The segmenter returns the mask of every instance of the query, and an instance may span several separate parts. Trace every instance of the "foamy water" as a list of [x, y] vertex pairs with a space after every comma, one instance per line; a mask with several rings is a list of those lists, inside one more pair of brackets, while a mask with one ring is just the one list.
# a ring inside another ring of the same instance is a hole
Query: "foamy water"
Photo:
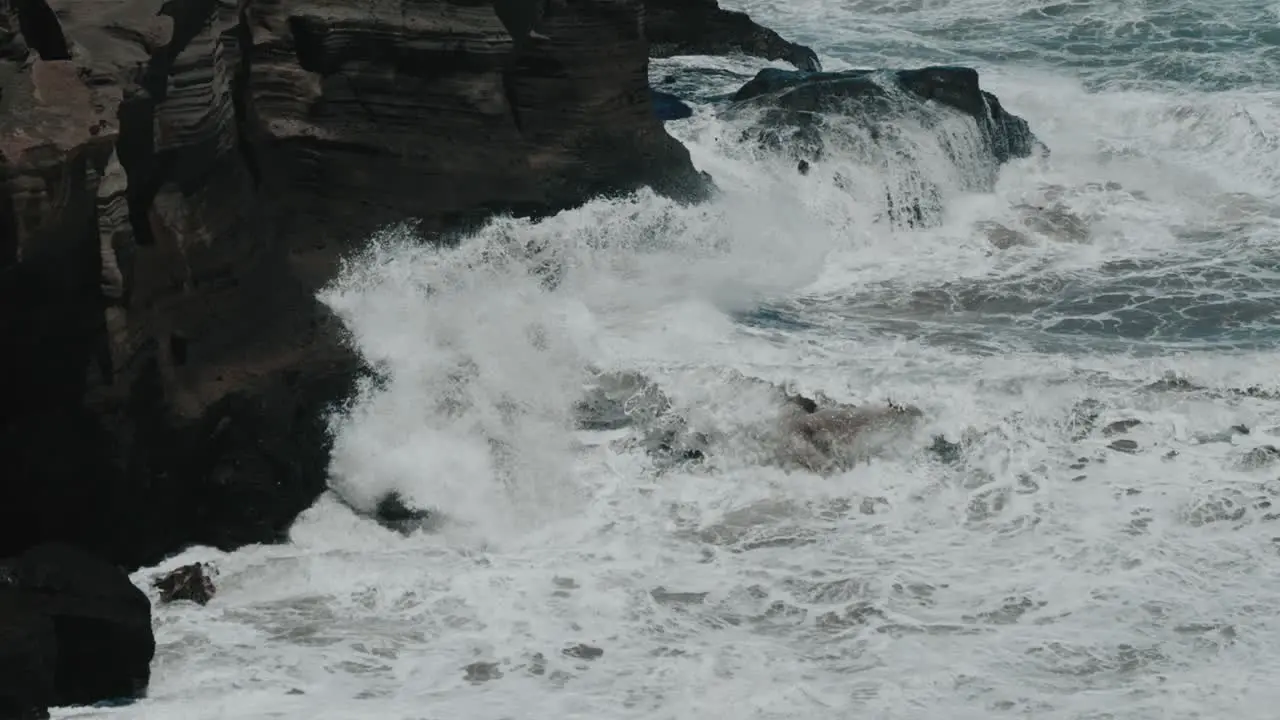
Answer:
[[[224, 553], [199, 548], [134, 576], [140, 586], [175, 565], [206, 559], [217, 565], [219, 594], [209, 606], [157, 606], [158, 653], [149, 699], [125, 708], [61, 711], [56, 717], [203, 718], [938, 718], [1273, 718], [1280, 695], [1280, 623], [1273, 608], [1280, 591], [1280, 461], [1265, 446], [1280, 444], [1280, 339], [1280, 100], [1272, 7], [1236, 2], [1206, 18], [1191, 5], [1031, 4], [994, 0], [913, 3], [802, 1], [745, 5], [760, 20], [815, 46], [827, 67], [973, 62], [1008, 109], [1026, 118], [1053, 155], [1013, 162], [982, 186], [980, 157], [951, 152], [974, 137], [963, 123], [929, 133], [906, 128], [893, 146], [860, 143], [856, 127], [805, 177], [788, 161], [741, 145], [741, 129], [706, 106], [671, 127], [724, 191], [712, 204], [684, 209], [646, 193], [565, 213], [538, 224], [501, 219], [455, 250], [422, 248], [401, 228], [381, 233], [324, 294], [379, 375], [334, 422], [333, 486], [358, 505], [394, 488], [446, 517], [438, 531], [401, 537], [326, 496], [296, 522], [290, 544]], [[764, 393], [746, 375], [856, 403], [909, 402], [924, 410], [923, 426], [885, 441], [854, 470], [828, 478], [761, 465], [745, 429], [771, 412]], [[691, 422], [741, 440], [705, 463], [664, 469], [625, 442], [631, 431], [575, 432], [573, 408], [594, 369], [646, 372]], [[654, 64], [654, 76], [710, 96], [735, 88], [761, 65], [741, 59], [680, 58]], [[927, 182], [938, 189], [938, 226], [908, 231], [885, 221], [884, 193], [908, 196]], [[963, 445], [957, 458], [926, 451], [936, 434]]]

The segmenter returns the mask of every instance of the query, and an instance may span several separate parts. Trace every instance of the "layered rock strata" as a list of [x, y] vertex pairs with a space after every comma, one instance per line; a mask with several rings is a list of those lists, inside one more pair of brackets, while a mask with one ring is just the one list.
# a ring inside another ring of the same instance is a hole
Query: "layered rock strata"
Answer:
[[650, 185], [670, 195], [694, 199], [707, 189], [684, 148], [664, 132], [650, 105], [643, 0], [549, 0], [534, 35], [514, 39], [491, 5], [463, 0], [240, 0], [9, 0], [0, 14], [0, 331], [9, 363], [0, 380], [0, 454], [6, 466], [0, 500], [0, 556], [49, 538], [86, 543], [126, 566], [149, 563], [190, 542], [227, 547], [277, 538], [324, 487], [328, 452], [324, 410], [344, 397], [357, 365], [313, 293], [333, 276], [340, 258], [382, 223], [420, 217], [426, 232], [447, 230], [498, 212], [548, 213], [579, 203], [591, 196]]

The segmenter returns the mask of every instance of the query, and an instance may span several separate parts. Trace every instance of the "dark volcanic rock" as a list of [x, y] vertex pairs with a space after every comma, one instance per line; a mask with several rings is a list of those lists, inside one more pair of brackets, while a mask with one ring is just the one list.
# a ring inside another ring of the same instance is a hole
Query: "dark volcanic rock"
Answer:
[[204, 564], [196, 563], [178, 568], [155, 581], [155, 586], [159, 590], [161, 601], [166, 603], [182, 600], [190, 601], [205, 606], [215, 594], [215, 587], [210, 576], [210, 572]]
[[347, 0], [23, 0], [0, 11], [0, 332], [9, 369], [0, 380], [0, 450], [7, 480], [0, 498], [0, 556], [49, 538], [81, 542], [130, 567], [153, 562], [188, 543], [227, 547], [282, 538], [293, 518], [325, 488], [329, 438], [321, 415], [347, 394], [359, 364], [313, 293], [334, 275], [339, 259], [383, 223], [419, 217], [427, 234], [467, 225], [498, 211], [537, 215], [578, 204], [594, 193], [625, 192], [646, 184], [681, 198], [699, 198], [709, 186], [655, 116], [648, 89], [643, 0], [549, 0], [535, 23], [544, 40], [527, 34], [516, 43], [490, 4], [466, 1]]
[[[980, 88], [976, 70], [958, 67], [930, 67], [916, 70], [858, 70], [824, 73], [807, 73], [765, 68], [735, 94], [726, 114], [755, 121], [743, 138], [788, 155], [806, 175], [825, 158], [832, 145], [873, 165], [890, 164], [908, 170], [885, 189], [885, 213], [892, 222], [910, 227], [936, 224], [942, 214], [943, 190], [933, 176], [917, 171], [926, 160], [913, 133], [923, 130], [936, 136], [936, 149], [958, 168], [965, 191], [988, 192], [994, 184], [1001, 163], [1038, 152], [1043, 148], [1023, 119], [1006, 112], [996, 97]], [[973, 131], [957, 121], [960, 117], [974, 122]], [[834, 180], [838, 186], [848, 183], [837, 171]]]
[[47, 708], [54, 704], [54, 681], [57, 656], [57, 639], [52, 621], [37, 609], [0, 586], [0, 717], [9, 720], [33, 720], [48, 717]]
[[407, 536], [419, 531], [431, 531], [440, 525], [442, 518], [435, 512], [415, 506], [398, 491], [393, 490], [373, 499], [363, 501], [349, 493], [347, 488], [335, 486], [332, 490], [334, 498], [358, 515], [372, 520], [386, 528]]
[[418, 530], [429, 529], [435, 521], [434, 514], [427, 510], [410, 506], [400, 494], [394, 491], [385, 495], [377, 502], [373, 515], [374, 519], [383, 526], [406, 535]]
[[566, 648], [561, 651], [565, 656], [581, 659], [593, 660], [602, 657], [604, 653], [603, 649], [585, 644], [580, 643]]
[[929, 67], [915, 70], [857, 70], [823, 73], [794, 72], [770, 68], [762, 70], [733, 96], [735, 104], [773, 109], [769, 116], [773, 122], [800, 122], [816, 113], [863, 113], [871, 120], [902, 115], [905, 104], [916, 105], [932, 101], [951, 108], [973, 118], [987, 143], [993, 158], [998, 162], [1029, 156], [1042, 146], [1023, 119], [1005, 111], [997, 97], [980, 88], [977, 70], [961, 67]]
[[650, 52], [653, 57], [666, 57], [678, 55], [722, 55], [740, 53], [770, 60], [783, 60], [804, 71], [820, 71], [821, 66], [817, 56], [810, 48], [787, 41], [775, 32], [756, 23], [745, 13], [725, 10], [719, 7], [717, 0], [646, 0], [646, 34], [651, 43]]
[[24, 555], [0, 565], [0, 661], [0, 710], [38, 711], [50, 705], [78, 705], [141, 696], [147, 688], [155, 645], [151, 627], [151, 608], [146, 596], [131, 583], [125, 572], [70, 545], [48, 544], [31, 548]]
[[1139, 450], [1139, 445], [1136, 441], [1128, 439], [1121, 439], [1111, 442], [1107, 447], [1110, 449], [1120, 452], [1131, 454], [1135, 453]]

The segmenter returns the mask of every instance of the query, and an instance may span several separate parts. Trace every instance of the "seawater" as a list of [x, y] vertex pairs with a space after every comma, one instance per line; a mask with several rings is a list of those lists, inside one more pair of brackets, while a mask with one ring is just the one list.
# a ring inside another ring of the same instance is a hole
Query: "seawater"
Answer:
[[[297, 521], [289, 544], [224, 553], [197, 548], [134, 577], [143, 588], [164, 569], [199, 560], [216, 564], [220, 594], [209, 606], [157, 606], [158, 654], [149, 698], [126, 708], [58, 710], [56, 717], [391, 719], [734, 718], [1034, 719], [1274, 718], [1280, 698], [1280, 518], [1280, 465], [1266, 446], [1280, 446], [1280, 15], [1274, 3], [956, 0], [754, 1], [728, 4], [818, 51], [827, 68], [972, 64], [1009, 110], [1026, 118], [1053, 154], [1007, 164], [987, 187], [972, 187], [979, 159], [945, 151], [973, 138], [962, 125], [931, 132], [904, 126], [894, 148], [846, 142], [802, 177], [793, 162], [740, 143], [741, 129], [704, 102], [692, 118], [668, 125], [724, 191], [712, 204], [684, 208], [646, 193], [587, 206], [538, 223], [499, 219], [454, 250], [424, 248], [402, 227], [380, 232], [324, 294], [378, 376], [335, 418], [334, 486], [359, 503], [393, 488], [448, 518], [437, 531], [404, 537], [372, 524], [327, 495]], [[685, 416], [731, 436], [771, 411], [753, 376], [852, 403], [907, 402], [924, 410], [924, 426], [881, 447], [852, 471], [826, 478], [761, 465], [747, 449], [667, 471], [611, 434], [574, 431], [573, 405], [595, 370], [643, 372], [661, 384]], [[697, 100], [730, 92], [763, 65], [743, 59], [679, 58], [654, 63], [653, 76]], [[937, 224], [911, 230], [886, 221], [885, 195], [909, 196], [926, 183], [937, 190]], [[957, 459], [926, 451], [935, 435], [964, 445]]]

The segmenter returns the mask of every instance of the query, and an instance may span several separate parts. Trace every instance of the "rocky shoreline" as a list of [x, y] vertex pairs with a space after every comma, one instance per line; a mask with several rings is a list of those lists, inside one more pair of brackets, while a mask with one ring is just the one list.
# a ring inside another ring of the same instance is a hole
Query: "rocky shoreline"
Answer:
[[327, 437], [319, 418], [327, 404], [344, 398], [358, 365], [313, 293], [332, 277], [340, 258], [382, 224], [416, 217], [427, 234], [463, 227], [499, 212], [532, 215], [556, 212], [598, 195], [646, 187], [694, 200], [709, 187], [682, 146], [665, 132], [649, 104], [643, 0], [551, 3], [543, 40], [518, 48], [492, 6], [448, 2], [408, 5], [387, 0], [357, 11], [337, 0], [159, 2], [154, 0], [6, 2], [0, 25], [0, 327], [11, 363], [3, 381], [1, 446], [11, 479], [0, 508], [0, 557], [45, 539], [89, 543], [125, 567], [149, 564], [191, 542], [228, 547], [277, 538], [324, 487]]
[[[119, 595], [123, 574], [197, 543], [226, 549], [283, 539], [292, 520], [326, 488], [329, 442], [324, 412], [347, 397], [361, 369], [337, 322], [314, 297], [348, 255], [378, 226], [414, 218], [428, 239], [462, 231], [498, 213], [537, 217], [645, 186], [684, 203], [707, 199], [715, 187], [661, 123], [686, 112], [677, 98], [654, 94], [647, 75], [650, 56], [742, 53], [791, 63], [800, 70], [778, 93], [757, 83], [751, 101], [786, 106], [805, 74], [822, 70], [816, 53], [708, 0], [551, 0], [540, 4], [531, 24], [487, 3], [380, 0], [355, 6], [344, 0], [9, 0], [0, 7], [0, 329], [10, 361], [0, 385], [0, 448], [7, 465], [0, 507], [0, 555], [14, 569], [32, 563], [80, 578], [81, 585], [13, 579], [0, 582], [0, 637], [12, 638], [16, 655], [0, 650], [0, 666], [21, 668], [32, 678], [0, 686], [0, 716], [37, 717], [48, 704], [92, 701], [146, 689], [135, 668], [151, 659], [143, 640], [120, 670], [134, 673], [93, 692], [62, 688], [71, 657], [57, 614], [31, 599], [34, 586], [50, 604], [69, 603], [70, 628], [93, 597]], [[950, 71], [919, 97], [957, 87], [966, 98], [947, 100], [972, 115], [1002, 111], [970, 75]], [[141, 606], [132, 598], [122, 617], [96, 620], [109, 638], [118, 620], [136, 631]], [[40, 551], [49, 542], [92, 548], [102, 567], [70, 550]]]

